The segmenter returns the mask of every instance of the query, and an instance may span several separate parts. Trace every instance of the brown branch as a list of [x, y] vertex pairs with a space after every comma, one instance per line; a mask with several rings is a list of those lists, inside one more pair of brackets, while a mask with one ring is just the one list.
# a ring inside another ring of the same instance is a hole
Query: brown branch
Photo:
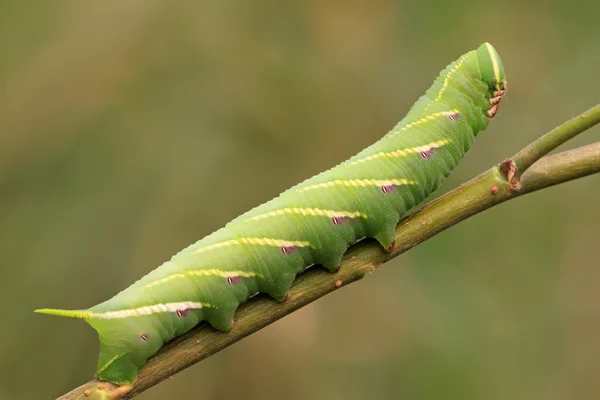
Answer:
[[[118, 387], [108, 383], [92, 380], [60, 398], [67, 400], [131, 398], [178, 372], [208, 357], [323, 296], [362, 278], [382, 264], [459, 222], [486, 209], [522, 195], [561, 183], [600, 172], [600, 142], [551, 156], [540, 158], [563, 141], [556, 137], [568, 138], [600, 121], [600, 105], [586, 113], [589, 117], [584, 128], [573, 120], [566, 123], [570, 128], [559, 127], [523, 150], [514, 157], [491, 169], [426, 205], [400, 222], [396, 230], [396, 247], [393, 252], [386, 254], [374, 240], [365, 240], [350, 248], [344, 257], [341, 269], [335, 275], [320, 268], [311, 268], [299, 276], [292, 287], [287, 302], [280, 304], [264, 295], [255, 296], [238, 309], [236, 327], [229, 333], [220, 332], [203, 323], [189, 332], [169, 342], [141, 368], [137, 381], [133, 387]], [[510, 165], [517, 165], [520, 170], [520, 184], [508, 183], [507, 174]], [[540, 140], [550, 137], [547, 142]]]

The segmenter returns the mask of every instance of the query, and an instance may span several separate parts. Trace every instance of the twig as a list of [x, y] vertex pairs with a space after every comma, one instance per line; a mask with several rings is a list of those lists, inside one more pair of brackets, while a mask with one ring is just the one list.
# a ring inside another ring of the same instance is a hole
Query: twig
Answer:
[[532, 165], [544, 156], [559, 146], [600, 122], [600, 104], [575, 117], [563, 124], [557, 127], [529, 145], [512, 157], [516, 167], [518, 177]]
[[524, 149], [512, 158], [494, 167], [464, 184], [431, 202], [400, 222], [396, 230], [396, 247], [393, 252], [386, 254], [374, 240], [365, 240], [350, 248], [344, 257], [341, 269], [334, 275], [320, 268], [311, 268], [299, 276], [292, 287], [287, 301], [281, 304], [263, 295], [256, 296], [240, 307], [236, 314], [238, 323], [230, 333], [218, 332], [204, 323], [167, 344], [141, 368], [136, 384], [127, 392], [109, 383], [93, 380], [59, 398], [67, 400], [131, 398], [173, 375], [323, 296], [362, 278], [382, 264], [468, 217], [513, 198], [564, 182], [600, 172], [600, 142], [555, 155], [543, 157], [547, 153], [581, 132], [600, 122], [600, 104], [580, 116], [558, 127]]

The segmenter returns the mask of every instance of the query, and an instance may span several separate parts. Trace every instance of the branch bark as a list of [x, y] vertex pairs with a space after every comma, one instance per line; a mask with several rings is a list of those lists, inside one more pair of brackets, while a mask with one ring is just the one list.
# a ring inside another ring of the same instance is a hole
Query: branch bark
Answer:
[[344, 257], [341, 268], [335, 275], [320, 268], [310, 268], [299, 276], [292, 287], [287, 302], [280, 304], [264, 295], [255, 296], [239, 308], [236, 314], [237, 323], [232, 331], [227, 333], [217, 331], [204, 323], [168, 343], [141, 368], [137, 381], [133, 387], [120, 387], [94, 379], [59, 398], [64, 400], [103, 399], [107, 400], [131, 398], [178, 372], [208, 357], [321, 297], [360, 279], [384, 263], [459, 222], [487, 209], [519, 196], [565, 182], [600, 172], [600, 142], [550, 156], [543, 157], [556, 147], [600, 122], [600, 104], [577, 117], [556, 128], [525, 148], [514, 156], [424, 206], [401, 221], [396, 230], [396, 248], [391, 252], [386, 252], [373, 240], [365, 240], [350, 248]]

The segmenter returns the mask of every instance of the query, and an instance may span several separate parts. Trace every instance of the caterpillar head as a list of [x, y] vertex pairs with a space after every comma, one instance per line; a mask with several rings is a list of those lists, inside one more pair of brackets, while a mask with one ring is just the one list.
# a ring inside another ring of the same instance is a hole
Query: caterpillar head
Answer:
[[476, 50], [477, 58], [482, 79], [489, 86], [489, 108], [487, 108], [486, 113], [489, 118], [493, 118], [498, 111], [500, 103], [505, 95], [507, 88], [507, 84], [504, 70], [501, 59], [492, 45], [488, 43], [485, 43]]
[[497, 52], [493, 46], [486, 42], [479, 47], [476, 51], [480, 70], [483, 81], [487, 83], [491, 92], [506, 90], [506, 78], [502, 62]]

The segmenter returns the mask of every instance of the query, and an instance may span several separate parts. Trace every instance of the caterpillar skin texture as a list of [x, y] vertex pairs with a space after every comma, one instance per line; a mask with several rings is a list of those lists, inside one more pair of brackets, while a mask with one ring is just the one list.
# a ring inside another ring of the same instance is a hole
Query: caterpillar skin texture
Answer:
[[281, 302], [298, 274], [312, 264], [320, 264], [330, 270], [336, 270], [349, 246], [366, 237], [374, 238], [387, 249], [393, 248], [396, 226], [401, 216], [435, 190], [469, 149], [477, 133], [486, 128], [506, 90], [504, 70], [498, 54], [490, 44], [485, 43], [477, 49], [467, 53], [444, 69], [424, 96], [418, 99], [405, 118], [380, 140], [345, 162], [284, 192], [278, 197], [236, 218], [224, 227], [181, 251], [170, 260], [109, 300], [85, 310], [40, 309], [36, 312], [83, 319], [97, 331], [101, 345], [96, 376], [100, 379], [122, 385], [134, 383], [140, 366], [167, 341], [190, 330], [201, 321], [206, 321], [218, 330], [227, 331], [233, 327], [233, 315], [239, 304], [257, 292], [266, 293]]

